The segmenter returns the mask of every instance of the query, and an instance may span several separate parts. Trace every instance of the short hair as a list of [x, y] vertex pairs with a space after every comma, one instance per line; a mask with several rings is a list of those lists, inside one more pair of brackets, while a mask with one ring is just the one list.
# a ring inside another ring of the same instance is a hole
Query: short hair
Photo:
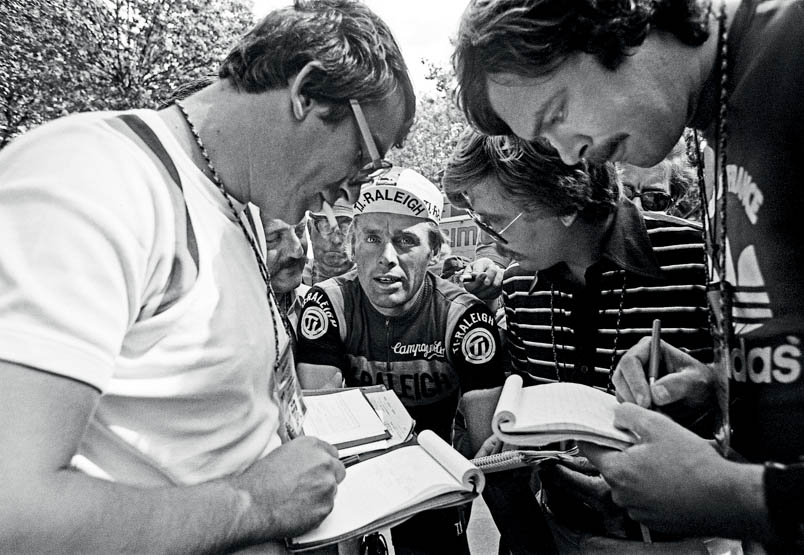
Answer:
[[469, 208], [463, 194], [487, 178], [492, 178], [499, 184], [502, 195], [530, 212], [546, 209], [555, 215], [566, 215], [577, 213], [582, 219], [593, 220], [605, 216], [613, 210], [619, 197], [619, 183], [614, 165], [610, 163], [594, 164], [584, 160], [573, 166], [565, 165], [553, 147], [543, 140], [526, 141], [515, 136], [486, 136], [469, 129], [459, 139], [456, 147], [446, 165], [442, 179], [442, 186], [450, 202], [460, 208]]
[[254, 93], [287, 86], [289, 80], [310, 62], [317, 61], [322, 66], [313, 70], [302, 91], [308, 97], [333, 105], [327, 120], [338, 121], [350, 113], [349, 98], [364, 102], [383, 101], [401, 87], [405, 97], [405, 121], [412, 123], [415, 115], [415, 95], [405, 62], [390, 29], [377, 15], [360, 2], [349, 0], [296, 0], [293, 5], [270, 12], [236, 44], [221, 64], [218, 75], [222, 79], [228, 79], [237, 90]]
[[456, 100], [472, 126], [490, 135], [510, 134], [511, 130], [491, 109], [487, 95], [486, 77], [490, 74], [505, 73], [531, 78], [549, 75], [576, 53], [592, 54], [603, 67], [613, 70], [655, 29], [673, 33], [684, 45], [699, 46], [709, 37], [708, 15], [710, 5], [702, 6], [695, 0], [471, 0], [461, 19], [452, 60], [457, 76]]
[[217, 78], [215, 75], [202, 75], [204, 76], [194, 78], [179, 85], [172, 91], [168, 95], [159, 105], [158, 109], [163, 109], [167, 108], [176, 102], [182, 100], [216, 82]]

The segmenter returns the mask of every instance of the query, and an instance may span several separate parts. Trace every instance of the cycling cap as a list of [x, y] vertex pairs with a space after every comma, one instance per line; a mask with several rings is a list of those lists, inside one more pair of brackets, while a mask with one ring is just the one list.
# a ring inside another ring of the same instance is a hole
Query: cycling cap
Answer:
[[[331, 206], [335, 217], [339, 217], [343, 216], [353, 218], [354, 214], [354, 207], [348, 200], [343, 197], [339, 197], [337, 201]], [[327, 217], [326, 213], [322, 211], [317, 212], [311, 212], [311, 216], [323, 217]]]
[[439, 224], [443, 210], [443, 196], [438, 187], [429, 180], [412, 169], [395, 167], [383, 175], [364, 185], [354, 206], [356, 214], [361, 214], [374, 212], [404, 214], [431, 220]]

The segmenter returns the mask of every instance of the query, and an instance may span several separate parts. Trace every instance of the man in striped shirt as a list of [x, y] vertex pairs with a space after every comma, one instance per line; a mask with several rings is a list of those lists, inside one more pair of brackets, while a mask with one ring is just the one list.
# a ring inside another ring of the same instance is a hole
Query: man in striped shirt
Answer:
[[[512, 371], [522, 375], [527, 385], [563, 381], [583, 383], [611, 391], [611, 376], [621, 355], [651, 331], [652, 320], [661, 318], [663, 339], [707, 363], [712, 357], [705, 289], [704, 245], [700, 227], [695, 223], [662, 214], [642, 212], [621, 194], [614, 167], [610, 164], [565, 166], [551, 147], [511, 137], [485, 137], [471, 131], [460, 140], [443, 176], [444, 189], [452, 204], [466, 208], [481, 228], [497, 241], [497, 250], [514, 261], [505, 272], [503, 287], [507, 321], [507, 348]], [[549, 509], [551, 527], [559, 551], [627, 549], [623, 541], [640, 541], [640, 528], [612, 504], [606, 483], [584, 459], [576, 464], [554, 466], [541, 472], [541, 500]], [[683, 548], [675, 538], [653, 538], [670, 541], [667, 547]]]

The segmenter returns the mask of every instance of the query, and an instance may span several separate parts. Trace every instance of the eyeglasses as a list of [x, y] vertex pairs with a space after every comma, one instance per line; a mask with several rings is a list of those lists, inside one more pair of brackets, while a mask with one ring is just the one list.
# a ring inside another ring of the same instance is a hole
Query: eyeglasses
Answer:
[[[508, 224], [498, 231], [493, 228], [492, 225], [483, 220], [481, 216], [471, 208], [464, 208], [472, 220], [477, 224], [480, 229], [492, 237], [492, 239], [503, 244], [508, 244], [508, 241], [501, 235], [504, 233], [524, 214], [524, 211], [521, 212], [511, 220]], [[463, 196], [467, 203], [469, 205], [469, 200], [468, 196], [464, 191]]]
[[336, 228], [342, 235], [346, 235], [352, 223], [352, 219], [344, 216], [336, 217], [338, 225], [334, 228], [326, 217], [320, 217], [312, 216], [314, 226], [318, 233], [322, 235], [327, 236], [335, 232]]
[[[394, 165], [380, 156], [379, 151], [373, 138], [367, 121], [360, 105], [356, 99], [350, 99], [349, 101], [366, 148], [371, 159], [371, 161], [362, 166], [355, 177], [352, 181], [354, 183], [366, 183], [384, 174]], [[362, 160], [364, 153], [361, 147], [360, 154], [360, 159]]]
[[650, 190], [636, 191], [633, 185], [627, 183], [623, 183], [623, 193], [630, 201], [640, 197], [643, 210], [664, 212], [671, 208], [674, 204], [672, 196], [668, 193], [662, 190]]

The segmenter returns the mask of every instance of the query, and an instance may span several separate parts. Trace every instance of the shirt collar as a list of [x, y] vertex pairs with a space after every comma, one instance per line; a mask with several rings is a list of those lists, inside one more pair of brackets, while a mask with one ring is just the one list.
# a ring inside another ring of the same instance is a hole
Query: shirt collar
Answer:
[[649, 278], [660, 279], [664, 278], [647, 231], [642, 213], [633, 203], [625, 197], [621, 197], [618, 203], [609, 236], [604, 245], [603, 257], [624, 270]]
[[[601, 260], [592, 267], [605, 266], [607, 262], [628, 272], [652, 279], [663, 280], [664, 276], [655, 255], [644, 221], [642, 214], [638, 207], [625, 197], [621, 196], [614, 211], [614, 217], [606, 233], [602, 247]], [[560, 263], [540, 273], [548, 280], [553, 283], [562, 281], [569, 271], [565, 263]]]

